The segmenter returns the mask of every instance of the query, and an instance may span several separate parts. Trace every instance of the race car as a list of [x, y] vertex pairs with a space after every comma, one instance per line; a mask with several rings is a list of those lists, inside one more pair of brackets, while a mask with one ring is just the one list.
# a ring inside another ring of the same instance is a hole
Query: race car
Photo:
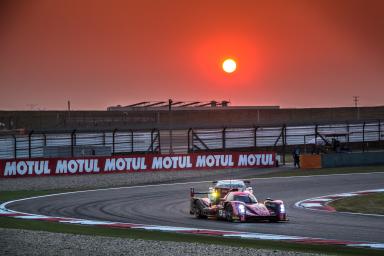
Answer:
[[234, 189], [236, 189], [239, 191], [248, 191], [252, 193], [253, 193], [253, 189], [250, 185], [250, 181], [244, 180], [220, 180], [218, 181], [214, 181], [212, 182], [213, 186], [209, 187], [209, 191], [208, 196], [211, 201], [214, 201], [221, 198], [224, 198], [226, 194], [230, 191]]
[[198, 218], [207, 218], [222, 219], [230, 221], [237, 221], [242, 222], [258, 220], [268, 220], [272, 222], [286, 221], [287, 217], [283, 201], [279, 200], [266, 199], [263, 203], [258, 202], [252, 191], [245, 189], [242, 191], [237, 188], [233, 188], [224, 195], [224, 197], [220, 197], [222, 193], [216, 191], [222, 189], [218, 187], [209, 192], [208, 197], [196, 197], [196, 195], [203, 194], [207, 194], [205, 193], [195, 192], [193, 188], [191, 188], [191, 195], [190, 214], [194, 215]]

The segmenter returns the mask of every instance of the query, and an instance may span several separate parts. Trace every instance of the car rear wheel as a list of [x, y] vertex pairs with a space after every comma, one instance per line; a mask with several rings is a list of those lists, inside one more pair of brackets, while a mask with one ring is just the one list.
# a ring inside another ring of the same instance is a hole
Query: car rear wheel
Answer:
[[233, 209], [231, 205], [227, 205], [225, 209], [225, 212], [226, 220], [232, 222], [233, 220]]
[[201, 210], [195, 209], [194, 213], [195, 217], [199, 219], [203, 218], [203, 216], [200, 211]]
[[278, 217], [271, 217], [269, 220], [270, 222], [275, 223], [279, 221]]
[[204, 206], [203, 206], [201, 201], [197, 200], [198, 201], [195, 201], [194, 213], [195, 217], [200, 219], [205, 218], [207, 217], [202, 213]]

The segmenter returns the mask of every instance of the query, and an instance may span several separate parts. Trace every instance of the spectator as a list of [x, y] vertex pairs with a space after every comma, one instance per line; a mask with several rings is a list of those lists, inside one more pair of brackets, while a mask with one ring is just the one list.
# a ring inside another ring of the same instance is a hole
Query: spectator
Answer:
[[300, 168], [300, 150], [299, 146], [296, 146], [292, 153], [294, 162], [294, 167]]
[[338, 153], [342, 150], [341, 149], [340, 141], [334, 138], [332, 140], [332, 147], [333, 151]]

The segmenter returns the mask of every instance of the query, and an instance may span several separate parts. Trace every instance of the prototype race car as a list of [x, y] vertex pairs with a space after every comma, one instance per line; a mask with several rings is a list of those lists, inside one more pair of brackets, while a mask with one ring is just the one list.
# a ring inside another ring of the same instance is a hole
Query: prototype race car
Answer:
[[[197, 197], [196, 195], [206, 194], [208, 193], [195, 192], [193, 188], [191, 188], [191, 195], [190, 214], [194, 215], [198, 218], [209, 218], [222, 219], [230, 221], [238, 221], [243, 222], [257, 220], [268, 220], [272, 222], [286, 221], [287, 217], [283, 201], [279, 200], [266, 199], [263, 203], [258, 202], [252, 191], [252, 188], [244, 186], [237, 188], [232, 188], [217, 186], [219, 184], [228, 184], [228, 181], [222, 181], [223, 183], [219, 181], [214, 188], [209, 188], [208, 197]], [[240, 181], [235, 181], [235, 184], [240, 184]]]
[[226, 194], [232, 190], [237, 189], [237, 191], [248, 191], [253, 194], [253, 189], [250, 185], [250, 181], [244, 180], [218, 180], [220, 181], [216, 181], [212, 182], [213, 186], [209, 187], [209, 191], [208, 196], [211, 201], [213, 201], [217, 199], [224, 198]]

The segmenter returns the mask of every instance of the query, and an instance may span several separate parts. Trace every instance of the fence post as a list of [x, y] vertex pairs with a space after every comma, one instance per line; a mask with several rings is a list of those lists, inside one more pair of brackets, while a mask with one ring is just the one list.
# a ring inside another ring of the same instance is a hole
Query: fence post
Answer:
[[378, 120], [378, 143], [379, 141], [378, 145], [379, 143], [379, 148], [381, 148], [381, 122], [382, 121]]
[[17, 140], [15, 135], [13, 133], [12, 136], [14, 140], [14, 157], [16, 160], [17, 156]]
[[226, 127], [224, 127], [222, 131], [222, 149], [225, 150], [226, 148]]
[[74, 157], [74, 147], [76, 144], [76, 129], [72, 131], [71, 136], [71, 157]]
[[[193, 148], [191, 151], [191, 140], [193, 143], [193, 137], [191, 134], [192, 132], [192, 128], [189, 128], [187, 134], [188, 139], [187, 142], [188, 148], [188, 152], [193, 151]], [[192, 142], [192, 146], [193, 144]]]
[[33, 130], [29, 132], [28, 137], [28, 155], [30, 160], [32, 156], [32, 151], [31, 153], [32, 148], [31, 141], [32, 135], [34, 131]]
[[363, 140], [362, 151], [365, 152], [365, 126], [366, 124], [364, 120], [363, 127]]
[[255, 126], [254, 129], [254, 147], [256, 151], [257, 145], [257, 131], [259, 127], [257, 126]]
[[42, 135], [43, 135], [43, 157], [45, 157], [45, 153], [44, 155], [45, 151], [45, 147], [47, 146], [47, 136], [44, 132]]
[[195, 146], [194, 142], [195, 140], [195, 134], [196, 134], [194, 130], [193, 129], [191, 135], [192, 139], [191, 144], [192, 142], [191, 149], [192, 147], [192, 152], [194, 152]]
[[308, 135], [303, 135], [304, 141], [304, 153], [307, 153], [307, 149], [306, 136]]
[[47, 146], [47, 137], [45, 133], [43, 133], [43, 145], [46, 146]]
[[117, 131], [117, 129], [114, 129], [112, 135], [112, 154], [115, 154], [115, 135]]
[[133, 153], [134, 149], [134, 134], [133, 130], [130, 130], [131, 134], [131, 153]]
[[156, 129], [157, 133], [158, 145], [158, 153], [161, 153], [161, 140], [160, 131], [157, 127]]
[[283, 146], [282, 150], [283, 156], [283, 165], [285, 165], [286, 161], [286, 124], [283, 125], [282, 134]]
[[347, 131], [347, 146], [349, 149], [350, 137], [350, 126], [348, 122], [347, 123], [346, 129]]
[[173, 154], [173, 125], [172, 114], [173, 116], [172, 107], [173, 101], [174, 100], [170, 99], [168, 101], [168, 110], [169, 116], [168, 114], [169, 120], [169, 124], [168, 122], [169, 128], [169, 154]]

